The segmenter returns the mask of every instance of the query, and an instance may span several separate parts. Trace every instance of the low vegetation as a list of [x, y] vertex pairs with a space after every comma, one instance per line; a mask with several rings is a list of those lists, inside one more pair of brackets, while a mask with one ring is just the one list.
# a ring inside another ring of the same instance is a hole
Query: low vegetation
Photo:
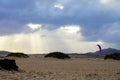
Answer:
[[120, 53], [114, 53], [112, 54], [107, 55], [103, 58], [106, 60], [107, 59], [120, 60]]
[[15, 60], [11, 59], [0, 59], [0, 70], [10, 70], [8, 71], [13, 70], [18, 71], [18, 66], [16, 64]]
[[18, 57], [26, 58], [30, 57], [26, 54], [22, 53], [11, 53], [6, 56], [7, 57]]
[[60, 52], [53, 52], [51, 53], [50, 53], [44, 56], [46, 58], [47, 57], [51, 57], [61, 59], [70, 59], [70, 56], [67, 54]]

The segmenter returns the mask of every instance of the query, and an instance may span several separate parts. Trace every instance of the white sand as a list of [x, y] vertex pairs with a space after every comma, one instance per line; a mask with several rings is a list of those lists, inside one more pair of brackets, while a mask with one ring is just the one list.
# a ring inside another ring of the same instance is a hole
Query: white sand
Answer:
[[0, 71], [0, 80], [120, 80], [120, 61], [110, 60], [106, 60], [98, 58], [74, 58], [66, 60], [62, 60], [49, 58], [38, 58], [32, 57], [30, 58], [15, 58], [16, 62], [20, 69], [20, 71], [19, 72], [13, 71]]

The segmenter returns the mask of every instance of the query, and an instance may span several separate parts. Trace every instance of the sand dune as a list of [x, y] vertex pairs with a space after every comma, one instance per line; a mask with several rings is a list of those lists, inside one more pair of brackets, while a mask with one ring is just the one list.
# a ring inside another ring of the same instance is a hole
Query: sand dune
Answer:
[[110, 60], [106, 60], [99, 58], [75, 58], [63, 60], [48, 58], [31, 57], [29, 58], [15, 58], [16, 62], [20, 69], [20, 71], [19, 72], [13, 71], [0, 71], [0, 80], [120, 80], [120, 61]]

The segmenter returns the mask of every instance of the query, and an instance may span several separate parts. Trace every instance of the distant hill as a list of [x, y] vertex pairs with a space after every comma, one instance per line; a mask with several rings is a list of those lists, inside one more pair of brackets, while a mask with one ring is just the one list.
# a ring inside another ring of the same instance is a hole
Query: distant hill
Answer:
[[94, 52], [82, 53], [70, 53], [69, 55], [72, 57], [78, 58], [83, 57], [105, 57], [103, 56], [108, 55], [114, 53], [120, 53], [120, 50], [115, 49], [111, 48], [106, 48], [108, 49], [103, 49], [101, 53], [98, 51]]
[[120, 53], [120, 50], [115, 49], [111, 48], [106, 48], [108, 49], [103, 49], [101, 53], [99, 51], [86, 53], [85, 55], [94, 56], [103, 56], [114, 53]]
[[[99, 51], [93, 52], [83, 53], [85, 54], [81, 53], [67, 53], [72, 57], [79, 57], [77, 58], [82, 57], [87, 57], [85, 56], [90, 57], [100, 57], [114, 53], [120, 53], [120, 50], [112, 48], [106, 48], [108, 49], [103, 49], [101, 53]], [[11, 53], [12, 52], [6, 51], [0, 51], [0, 56], [5, 56]], [[39, 53], [38, 55], [40, 55]], [[35, 54], [34, 53], [34, 55], [35, 55]], [[36, 55], [37, 55], [37, 54], [36, 53]], [[43, 54], [42, 53], [42, 55], [43, 55]]]
[[12, 52], [4, 51], [0, 51], [0, 56], [5, 56], [11, 53]]

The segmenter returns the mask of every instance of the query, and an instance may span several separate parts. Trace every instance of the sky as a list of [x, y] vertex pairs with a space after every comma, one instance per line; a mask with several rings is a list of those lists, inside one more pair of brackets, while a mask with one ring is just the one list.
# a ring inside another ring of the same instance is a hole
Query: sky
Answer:
[[99, 44], [104, 48], [113, 48], [120, 49], [120, 0], [0, 0], [0, 50], [4, 50], [16, 52], [33, 53], [46, 53], [50, 52], [59, 51], [69, 53], [80, 53], [93, 52], [98, 50], [97, 44]]

